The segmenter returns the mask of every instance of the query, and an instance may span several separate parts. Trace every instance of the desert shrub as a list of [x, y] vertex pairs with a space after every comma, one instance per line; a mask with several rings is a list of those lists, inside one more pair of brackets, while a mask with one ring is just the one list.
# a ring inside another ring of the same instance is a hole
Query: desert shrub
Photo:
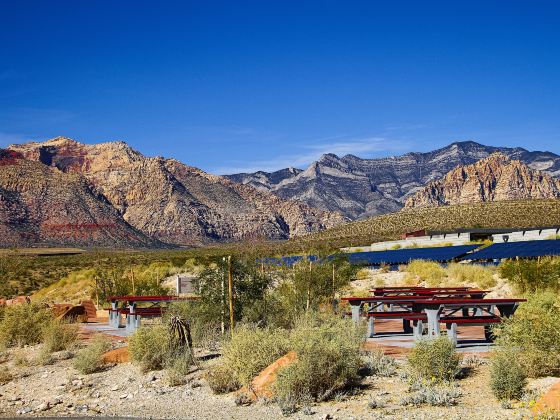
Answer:
[[103, 365], [103, 354], [111, 349], [111, 342], [108, 337], [98, 334], [92, 338], [90, 343], [84, 348], [79, 351], [78, 352], [74, 360], [73, 365], [81, 374], [91, 374], [101, 369]]
[[[218, 306], [211, 304], [206, 304], [205, 302], [179, 301], [171, 304], [165, 313], [162, 321], [166, 325], [171, 317], [176, 316], [189, 322], [193, 344], [194, 346], [207, 349], [214, 349], [218, 348], [222, 340], [220, 321], [221, 314]], [[224, 317], [228, 317], [227, 310]]]
[[399, 404], [406, 406], [417, 406], [425, 404], [433, 406], [452, 406], [457, 404], [457, 399], [462, 395], [459, 389], [452, 384], [446, 383], [447, 384], [427, 385], [429, 384], [424, 384], [418, 387], [413, 393], [402, 398]]
[[356, 279], [359, 280], [367, 280], [370, 276], [370, 270], [367, 268], [362, 268], [358, 270], [356, 274]]
[[3, 385], [9, 382], [13, 379], [13, 376], [9, 370], [5, 367], [1, 368], [0, 369], [0, 385]]
[[132, 362], [138, 364], [142, 371], [159, 370], [164, 368], [169, 356], [171, 347], [170, 342], [170, 335], [167, 326], [161, 324], [152, 326], [139, 328], [129, 339], [129, 351]]
[[494, 353], [491, 360], [491, 374], [490, 384], [493, 394], [500, 400], [520, 399], [523, 394], [527, 382], [526, 375], [522, 366], [518, 362], [518, 358], [516, 352], [508, 349], [502, 349]]
[[516, 351], [516, 358], [519, 362], [528, 376], [534, 377], [560, 374], [560, 314], [560, 298], [557, 294], [550, 292], [542, 292], [528, 297], [528, 301], [522, 304], [513, 317], [503, 321], [494, 331], [497, 338], [497, 344], [503, 348]]
[[433, 287], [440, 285], [443, 283], [445, 276], [445, 270], [438, 263], [430, 261], [414, 260], [407, 265], [405, 269], [406, 273], [405, 280], [405, 284], [416, 284], [425, 281], [428, 286]]
[[211, 388], [214, 393], [221, 394], [231, 392], [236, 390], [240, 388], [241, 384], [236, 380], [235, 375], [225, 364], [221, 363], [214, 366], [209, 369], [206, 375], [206, 379], [210, 388]]
[[46, 326], [53, 321], [53, 317], [52, 312], [41, 303], [24, 303], [26, 304], [13, 305], [6, 308], [4, 312], [4, 317], [0, 323], [0, 345], [8, 347], [17, 346], [34, 345], [40, 343], [43, 338], [43, 332]]
[[529, 260], [508, 260], [499, 265], [499, 271], [502, 278], [506, 278], [520, 293], [551, 290], [549, 291], [560, 292], [560, 258], [556, 257], [546, 257], [544, 258]]
[[445, 270], [448, 278], [449, 283], [458, 285], [469, 284], [476, 284], [479, 288], [486, 289], [494, 287], [496, 285], [496, 281], [493, 276], [493, 270], [478, 264], [468, 264], [450, 263]]
[[157, 324], [150, 327], [142, 327], [135, 332], [129, 339], [129, 351], [132, 362], [139, 365], [140, 369], [144, 372], [155, 370], [165, 369], [169, 384], [173, 386], [184, 384], [191, 367], [194, 362], [191, 351], [185, 343], [175, 343], [169, 324]]
[[172, 386], [182, 385], [186, 383], [186, 377], [189, 372], [193, 362], [192, 358], [190, 354], [186, 352], [182, 352], [181, 354], [176, 354], [175, 357], [171, 357], [166, 364], [166, 371], [168, 382]]
[[19, 367], [26, 367], [31, 365], [30, 359], [28, 358], [26, 354], [22, 349], [18, 349], [18, 350], [14, 352], [12, 360], [13, 361], [13, 365]]
[[47, 324], [43, 330], [44, 351], [52, 353], [58, 351], [67, 350], [73, 347], [76, 343], [78, 336], [78, 326], [74, 324], [69, 324], [55, 320]]
[[251, 381], [260, 371], [285, 354], [289, 351], [289, 343], [287, 331], [281, 329], [263, 328], [257, 328], [250, 326], [242, 326], [236, 329], [231, 340], [224, 344], [223, 357], [224, 363], [230, 371], [234, 374], [235, 380], [244, 385], [248, 385]]
[[455, 349], [455, 345], [447, 337], [441, 337], [434, 339], [426, 339], [417, 341], [415, 346], [408, 357], [408, 362], [413, 374], [422, 379], [439, 382], [444, 381], [451, 381], [459, 375], [460, 371], [459, 365], [460, 359]]
[[389, 264], [382, 263], [379, 268], [379, 271], [382, 273], [388, 273], [390, 271], [391, 267]]
[[307, 404], [311, 400], [321, 401], [330, 398], [338, 391], [355, 384], [358, 379], [358, 372], [362, 364], [360, 350], [364, 335], [364, 331], [354, 325], [351, 321], [333, 317], [311, 315], [300, 318], [290, 336], [290, 348], [297, 353], [297, 360], [279, 371], [275, 387], [276, 395], [279, 403], [284, 409]]
[[375, 376], [388, 377], [393, 376], [396, 372], [396, 363], [395, 359], [389, 356], [385, 355], [382, 350], [376, 350], [374, 351], [365, 353], [363, 357], [363, 365], [362, 369], [367, 376]]

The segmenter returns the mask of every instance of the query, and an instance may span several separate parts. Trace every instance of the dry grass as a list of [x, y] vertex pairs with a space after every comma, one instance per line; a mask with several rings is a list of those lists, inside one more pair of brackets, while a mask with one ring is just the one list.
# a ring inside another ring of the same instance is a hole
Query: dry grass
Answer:
[[473, 264], [463, 264], [453, 263], [448, 265], [445, 269], [449, 285], [467, 285], [474, 284], [480, 288], [485, 289], [496, 287], [496, 281], [493, 276], [495, 270], [481, 265]]
[[531, 226], [542, 226], [555, 225], [560, 219], [560, 200], [520, 200], [470, 204], [401, 211], [357, 221], [339, 226], [319, 233], [313, 234], [294, 240], [294, 242], [306, 242], [327, 243], [339, 246], [357, 246], [385, 240], [396, 240], [403, 233], [422, 229], [433, 230], [451, 230], [459, 228], [515, 228]]
[[111, 343], [108, 337], [98, 334], [97, 334], [86, 347], [80, 350], [77, 354], [73, 364], [78, 371], [83, 374], [90, 374], [99, 371], [103, 366], [103, 354], [111, 349]]
[[405, 285], [415, 285], [424, 282], [431, 287], [435, 287], [441, 285], [444, 281], [446, 272], [437, 262], [416, 260], [411, 262], [405, 267], [406, 275], [404, 281]]

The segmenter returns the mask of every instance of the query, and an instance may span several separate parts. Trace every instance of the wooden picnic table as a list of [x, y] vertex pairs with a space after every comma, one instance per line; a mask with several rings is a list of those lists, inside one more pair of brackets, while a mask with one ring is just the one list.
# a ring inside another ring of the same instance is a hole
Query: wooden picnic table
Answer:
[[[425, 314], [425, 318], [427, 322], [427, 333], [428, 337], [435, 337], [440, 336], [440, 324], [445, 323], [448, 330], [448, 335], [452, 341], [457, 342], [457, 325], [463, 324], [468, 325], [484, 325], [486, 338], [489, 338], [489, 325], [495, 323], [501, 322], [501, 318], [508, 318], [513, 315], [521, 302], [526, 302], [526, 299], [506, 299], [502, 298], [496, 299], [438, 298], [430, 299], [415, 299], [412, 304], [411, 312], [417, 314]], [[421, 316], [414, 320], [414, 333], [417, 338], [422, 337], [423, 327], [423, 317]], [[469, 309], [474, 309], [473, 315], [468, 315]], [[462, 316], [455, 315], [461, 310]], [[498, 314], [494, 313], [497, 308]], [[465, 317], [465, 310], [467, 314]]]
[[[147, 317], [157, 317], [162, 315], [164, 308], [160, 306], [142, 307], [138, 307], [138, 303], [150, 303], [154, 304], [161, 303], [167, 303], [175, 301], [194, 300], [199, 299], [194, 297], [188, 298], [168, 295], [156, 296], [143, 296], [126, 295], [122, 296], [112, 296], [107, 299], [111, 304], [109, 311], [109, 325], [118, 328], [123, 327], [121, 315], [125, 315], [126, 322], [124, 326], [128, 331], [132, 332], [141, 326], [141, 319]], [[119, 303], [122, 303], [123, 307], [119, 308]]]
[[[430, 299], [458, 297], [474, 299], [482, 299], [488, 291], [473, 289], [465, 291], [455, 291], [442, 288], [434, 288], [428, 293], [419, 295], [409, 294], [403, 295], [354, 297], [345, 297], [341, 299], [350, 303], [352, 320], [358, 324], [364, 305], [368, 304], [368, 308], [366, 313], [368, 320], [367, 337], [372, 338], [375, 334], [375, 319], [402, 319], [403, 331], [406, 333], [416, 332], [410, 324], [420, 320], [415, 317], [423, 316], [419, 310], [414, 306], [414, 302]], [[463, 310], [463, 316], [468, 316], [468, 307]], [[435, 289], [443, 290], [440, 292]]]

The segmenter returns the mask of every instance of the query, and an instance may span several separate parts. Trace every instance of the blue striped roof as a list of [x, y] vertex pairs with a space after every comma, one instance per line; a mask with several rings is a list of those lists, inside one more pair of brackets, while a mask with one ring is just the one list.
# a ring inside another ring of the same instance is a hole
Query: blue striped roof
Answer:
[[517, 258], [515, 257], [525, 258], [547, 256], [556, 256], [560, 255], [560, 240], [535, 240], [533, 241], [507, 242], [494, 244], [466, 256], [461, 259], [466, 260], [479, 260], [500, 259]]
[[439, 262], [447, 262], [458, 258], [479, 247], [481, 245], [463, 245], [459, 246], [438, 247], [430, 248], [420, 248], [380, 251], [364, 252], [347, 254], [349, 262], [356, 265], [401, 264], [406, 264], [413, 260], [427, 260]]

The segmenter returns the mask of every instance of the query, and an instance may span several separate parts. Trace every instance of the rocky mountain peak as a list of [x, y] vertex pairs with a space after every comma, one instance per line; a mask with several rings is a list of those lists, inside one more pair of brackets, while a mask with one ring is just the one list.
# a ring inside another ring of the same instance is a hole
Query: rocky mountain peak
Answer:
[[560, 198], [560, 181], [541, 171], [532, 169], [520, 161], [511, 159], [503, 153], [497, 152], [471, 165], [461, 165], [451, 171], [442, 178], [428, 183], [425, 187], [409, 197], [405, 204], [405, 208], [416, 208], [492, 201]]
[[[121, 217], [123, 222], [150, 238], [169, 244], [194, 245], [208, 242], [237, 240], [250, 237], [262, 237], [270, 239], [284, 239], [324, 229], [345, 222], [345, 218], [339, 214], [315, 209], [298, 202], [282, 199], [267, 191], [259, 190], [249, 185], [241, 185], [219, 176], [213, 175], [175, 160], [161, 157], [146, 157], [121, 141], [87, 145], [65, 138], [57, 138], [52, 140], [10, 146], [10, 152], [19, 154], [29, 162], [51, 171], [79, 177]], [[295, 170], [276, 174], [277, 179], [292, 177], [299, 172]], [[19, 179], [12, 182], [18, 188]]]
[[314, 207], [340, 212], [350, 219], [362, 218], [399, 210], [410, 196], [420, 190], [429, 182], [440, 178], [459, 165], [469, 165], [487, 157], [496, 152], [500, 152], [508, 157], [520, 160], [531, 168], [544, 171], [554, 177], [560, 176], [560, 156], [547, 152], [530, 152], [522, 148], [508, 148], [488, 146], [470, 140], [454, 142], [445, 147], [426, 153], [408, 153], [403, 155], [374, 159], [364, 159], [349, 154], [341, 158], [333, 154], [326, 154], [298, 174], [276, 180], [269, 173], [228, 175], [228, 177], [236, 182], [257, 186], [261, 189], [270, 191], [283, 198], [299, 200]]

